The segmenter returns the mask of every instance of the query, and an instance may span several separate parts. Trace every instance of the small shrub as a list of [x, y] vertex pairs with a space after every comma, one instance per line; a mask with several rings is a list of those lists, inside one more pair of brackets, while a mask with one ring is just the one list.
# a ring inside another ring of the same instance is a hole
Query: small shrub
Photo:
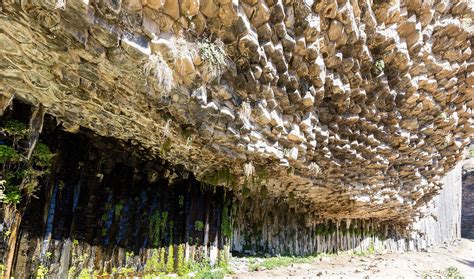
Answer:
[[120, 217], [122, 211], [124, 207], [124, 206], [123, 202], [120, 202], [116, 204], [115, 207], [115, 215], [116, 217]]
[[385, 68], [384, 60], [381, 58], [380, 58], [375, 61], [372, 71], [373, 69], [373, 73], [377, 76], [384, 72], [384, 66]]
[[29, 130], [27, 125], [19, 121], [15, 120], [11, 120], [6, 122], [3, 126], [0, 131], [12, 137], [17, 140], [27, 138], [29, 134]]
[[35, 166], [45, 169], [49, 169], [51, 166], [53, 157], [56, 156], [50, 150], [47, 145], [46, 145], [42, 143], [38, 143], [35, 148], [32, 154], [32, 161]]
[[22, 196], [19, 190], [15, 188], [12, 188], [5, 193], [5, 197], [3, 199], [3, 203], [8, 204], [15, 205], [20, 203], [22, 199]]
[[6, 269], [4, 264], [0, 264], [0, 277], [3, 278], [5, 270]]
[[222, 234], [226, 237], [230, 239], [232, 235], [232, 227], [229, 215], [229, 207], [226, 203], [222, 211], [221, 231]]
[[172, 273], [174, 270], [174, 252], [173, 245], [170, 245], [168, 249], [168, 256], [166, 264], [166, 270], [168, 273]]
[[202, 68], [203, 70], [203, 79], [205, 83], [208, 83], [215, 79], [219, 79], [222, 75], [227, 69], [230, 61], [227, 56], [223, 42], [218, 39], [213, 42], [206, 38], [197, 43], [198, 50], [203, 64]]
[[184, 244], [180, 244], [178, 247], [177, 269], [177, 271], [178, 275], [182, 276], [188, 273], [188, 268], [185, 260], [185, 256], [184, 254], [185, 252], [185, 248]]
[[44, 266], [40, 264], [37, 268], [36, 274], [36, 278], [38, 279], [42, 279], [45, 278], [48, 272], [48, 269]]
[[0, 164], [4, 164], [7, 162], [15, 163], [19, 161], [21, 158], [20, 154], [13, 148], [9, 146], [5, 145], [0, 145]]
[[195, 230], [198, 231], [202, 231], [204, 227], [204, 225], [202, 221], [195, 221], [194, 226]]

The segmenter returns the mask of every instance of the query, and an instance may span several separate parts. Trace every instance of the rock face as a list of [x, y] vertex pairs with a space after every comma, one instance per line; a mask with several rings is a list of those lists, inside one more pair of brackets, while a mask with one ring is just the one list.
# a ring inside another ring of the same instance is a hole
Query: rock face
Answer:
[[462, 212], [461, 235], [465, 238], [474, 239], [474, 158], [471, 157], [464, 165], [463, 174], [462, 199]]
[[[442, 189], [424, 210], [425, 217], [419, 219], [412, 224], [413, 228], [410, 235], [400, 234], [392, 222], [382, 222], [376, 219], [351, 219], [331, 221], [327, 220], [319, 220], [318, 224], [308, 225], [308, 216], [284, 204], [263, 198], [256, 201], [247, 199], [234, 202], [236, 209], [231, 249], [241, 253], [254, 253], [310, 255], [321, 253], [332, 253], [340, 251], [366, 252], [375, 251], [422, 251], [435, 246], [451, 242], [460, 237], [461, 217], [461, 195], [462, 183], [461, 179], [462, 165], [458, 164], [455, 168], [446, 174], [441, 181]], [[467, 220], [466, 225], [472, 224]]]
[[[41, 139], [55, 153], [55, 162], [49, 175], [39, 182], [43, 184], [25, 210], [14, 249], [14, 259], [11, 264], [12, 276], [16, 278], [31, 278], [37, 276], [40, 265], [46, 268], [48, 277], [55, 278], [145, 277], [157, 277], [165, 272], [181, 272], [186, 263], [209, 257], [211, 264], [222, 264], [228, 256], [230, 235], [232, 231], [230, 219], [232, 195], [226, 188], [202, 184], [181, 167], [172, 166], [160, 159], [150, 160], [141, 158], [134, 148], [117, 140], [94, 135], [90, 132], [68, 133], [60, 130], [54, 118], [46, 116]], [[8, 236], [6, 232], [12, 230], [6, 208], [0, 206], [0, 262], [6, 266]], [[6, 140], [0, 132], [0, 142]]]
[[56, 117], [66, 131], [76, 132], [81, 126], [103, 136], [118, 138], [138, 146], [148, 157], [159, 156], [177, 165], [182, 165], [200, 180], [233, 188], [236, 194], [247, 192], [257, 195], [264, 185], [269, 197], [281, 199], [306, 216], [306, 224], [316, 224], [319, 220], [374, 219], [404, 229], [422, 216], [421, 210], [442, 187], [438, 180], [462, 158], [462, 150], [470, 141], [473, 129], [471, 116], [474, 96], [473, 25], [474, 5], [468, 0], [440, 1], [254, 0], [183, 0], [179, 1], [127, 0], [63, 1], [20, 1], [7, 0], [0, 3], [0, 85], [2, 112], [12, 97], [36, 106], [42, 103], [47, 113]]

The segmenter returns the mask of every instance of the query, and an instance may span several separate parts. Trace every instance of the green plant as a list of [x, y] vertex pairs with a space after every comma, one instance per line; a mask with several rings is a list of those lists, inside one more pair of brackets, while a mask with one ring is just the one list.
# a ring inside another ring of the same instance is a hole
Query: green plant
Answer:
[[228, 246], [224, 246], [222, 250], [221, 248], [218, 253], [218, 266], [224, 270], [228, 270], [229, 267], [228, 266], [229, 255], [228, 254]]
[[131, 252], [126, 252], [126, 265], [127, 265], [132, 261], [133, 261], [134, 254], [133, 251], [129, 251]]
[[163, 261], [164, 257], [164, 248], [163, 251], [163, 255], [160, 262], [160, 250], [158, 249], [153, 249], [151, 257], [147, 259], [144, 269], [145, 273], [148, 274], [152, 275], [153, 274], [158, 275], [164, 271]]
[[223, 42], [218, 39], [213, 42], [206, 38], [197, 43], [198, 52], [203, 62], [202, 69], [203, 82], [208, 83], [215, 79], [219, 79], [221, 76], [227, 69], [230, 61], [227, 56], [225, 48]]
[[91, 277], [89, 270], [85, 269], [82, 269], [80, 273], [79, 274], [78, 278], [81, 279], [92, 279], [92, 275]]
[[367, 253], [371, 254], [371, 255], [375, 253], [375, 247], [374, 242], [371, 238], [369, 246], [367, 250]]
[[14, 140], [18, 140], [27, 138], [29, 134], [29, 130], [27, 125], [17, 120], [11, 120], [4, 123], [4, 124], [2, 128], [0, 128], [0, 131], [14, 138]]
[[205, 269], [196, 274], [195, 278], [202, 279], [223, 279], [227, 273], [225, 270], [219, 269]]
[[195, 230], [198, 231], [202, 231], [204, 227], [204, 225], [202, 221], [195, 221], [194, 226]]
[[184, 252], [185, 248], [184, 244], [180, 244], [178, 247], [177, 267], [177, 271], [178, 275], [182, 276], [188, 273], [188, 268], [185, 259], [185, 254], [184, 256], [185, 250]]
[[166, 265], [166, 270], [168, 273], [172, 273], [174, 270], [174, 252], [173, 245], [170, 245], [168, 249], [168, 255]]
[[19, 153], [13, 148], [9, 146], [5, 145], [1, 144], [3, 145], [0, 145], [0, 164], [4, 164], [8, 162], [13, 163], [19, 162], [21, 158]]
[[122, 201], [121, 201], [115, 205], [115, 215], [116, 217], [120, 217], [122, 209], [123, 209], [124, 205]]
[[251, 262], [249, 260], [249, 270], [257, 270], [259, 266], [261, 266], [267, 269], [274, 269], [280, 267], [286, 267], [292, 265], [290, 264], [309, 263], [313, 263], [316, 259], [317, 258], [313, 256], [303, 257], [290, 257], [284, 256], [286, 257], [275, 257], [264, 259], [263, 262], [259, 263]]
[[22, 198], [21, 194], [19, 190], [15, 188], [12, 188], [6, 192], [4, 197], [3, 200], [4, 203], [9, 204], [15, 205], [20, 203]]
[[60, 180], [58, 186], [60, 191], [64, 189], [65, 185], [64, 181], [62, 180]]
[[35, 148], [32, 154], [32, 163], [36, 166], [45, 169], [49, 169], [51, 166], [53, 157], [55, 156], [46, 145], [42, 143], [38, 143]]
[[376, 60], [373, 67], [373, 73], [378, 76], [379, 75], [382, 73], [383, 73], [385, 65], [384, 62], [385, 61], [381, 58], [380, 58]]
[[155, 211], [154, 214], [151, 215], [150, 220], [151, 237], [153, 241], [153, 244], [156, 248], [159, 244], [160, 240], [161, 217], [161, 215], [159, 211]]
[[36, 278], [41, 279], [45, 278], [48, 272], [48, 268], [47, 268], [44, 266], [40, 264], [37, 268], [36, 273]]
[[0, 278], [3, 278], [4, 274], [6, 268], [4, 264], [0, 264]]
[[458, 269], [458, 268], [451, 266], [446, 269], [444, 273], [447, 278], [452, 279], [464, 279], [464, 278], [460, 273]]
[[221, 229], [221, 233], [226, 237], [229, 238], [231, 238], [232, 234], [232, 228], [230, 220], [229, 207], [230, 206], [226, 203], [223, 208], [222, 213]]
[[3, 144], [0, 145], [0, 164], [3, 164], [2, 168], [4, 180], [0, 186], [0, 199], [2, 203], [9, 204], [15, 206], [21, 202], [24, 196], [28, 202], [30, 197], [38, 190], [40, 183], [38, 179], [49, 173], [49, 169], [51, 165], [53, 156], [54, 156], [46, 145], [38, 143], [32, 153], [31, 159], [28, 159], [25, 154], [29, 151], [22, 150], [17, 145], [18, 138], [22, 138], [27, 134], [22, 123], [15, 121], [9, 121], [2, 130], [2, 132], [14, 138], [10, 146]]

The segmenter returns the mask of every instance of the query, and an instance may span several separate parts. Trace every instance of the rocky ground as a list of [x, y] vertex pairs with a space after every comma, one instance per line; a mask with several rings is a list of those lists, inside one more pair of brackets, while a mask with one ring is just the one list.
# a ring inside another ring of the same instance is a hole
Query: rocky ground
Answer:
[[[335, 257], [323, 257], [318, 259], [311, 263], [301, 264], [296, 264], [271, 270], [265, 270], [250, 272], [238, 272], [228, 278], [285, 278], [289, 277], [302, 278], [417, 278], [446, 278], [448, 270], [465, 278], [474, 278], [474, 240], [463, 239], [452, 244], [423, 252], [390, 253], [361, 256], [342, 255]], [[245, 269], [245, 259], [238, 259], [233, 262], [235, 267], [241, 270]], [[241, 263], [237, 266], [235, 263]]]

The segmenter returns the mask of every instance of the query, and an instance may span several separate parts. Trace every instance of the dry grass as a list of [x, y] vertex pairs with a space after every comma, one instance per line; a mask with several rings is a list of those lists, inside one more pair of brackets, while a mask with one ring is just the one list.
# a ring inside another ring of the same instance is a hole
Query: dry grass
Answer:
[[64, 10], [66, 9], [66, 0], [56, 0], [56, 2], [55, 9], [59, 9]]
[[144, 72], [145, 76], [153, 75], [157, 82], [158, 87], [163, 91], [161, 95], [168, 96], [174, 85], [174, 80], [172, 71], [169, 66], [160, 53], [150, 55], [148, 60], [144, 66]]
[[311, 162], [308, 167], [309, 171], [314, 174], [319, 174], [321, 171], [320, 167], [319, 166], [319, 165], [314, 162]]
[[253, 176], [255, 172], [255, 168], [251, 162], [247, 163], [245, 163], [244, 166], [244, 173], [245, 177], [251, 177]]
[[167, 138], [171, 137], [172, 133], [171, 132], [171, 119], [168, 119], [165, 124], [162, 131], [162, 136]]

